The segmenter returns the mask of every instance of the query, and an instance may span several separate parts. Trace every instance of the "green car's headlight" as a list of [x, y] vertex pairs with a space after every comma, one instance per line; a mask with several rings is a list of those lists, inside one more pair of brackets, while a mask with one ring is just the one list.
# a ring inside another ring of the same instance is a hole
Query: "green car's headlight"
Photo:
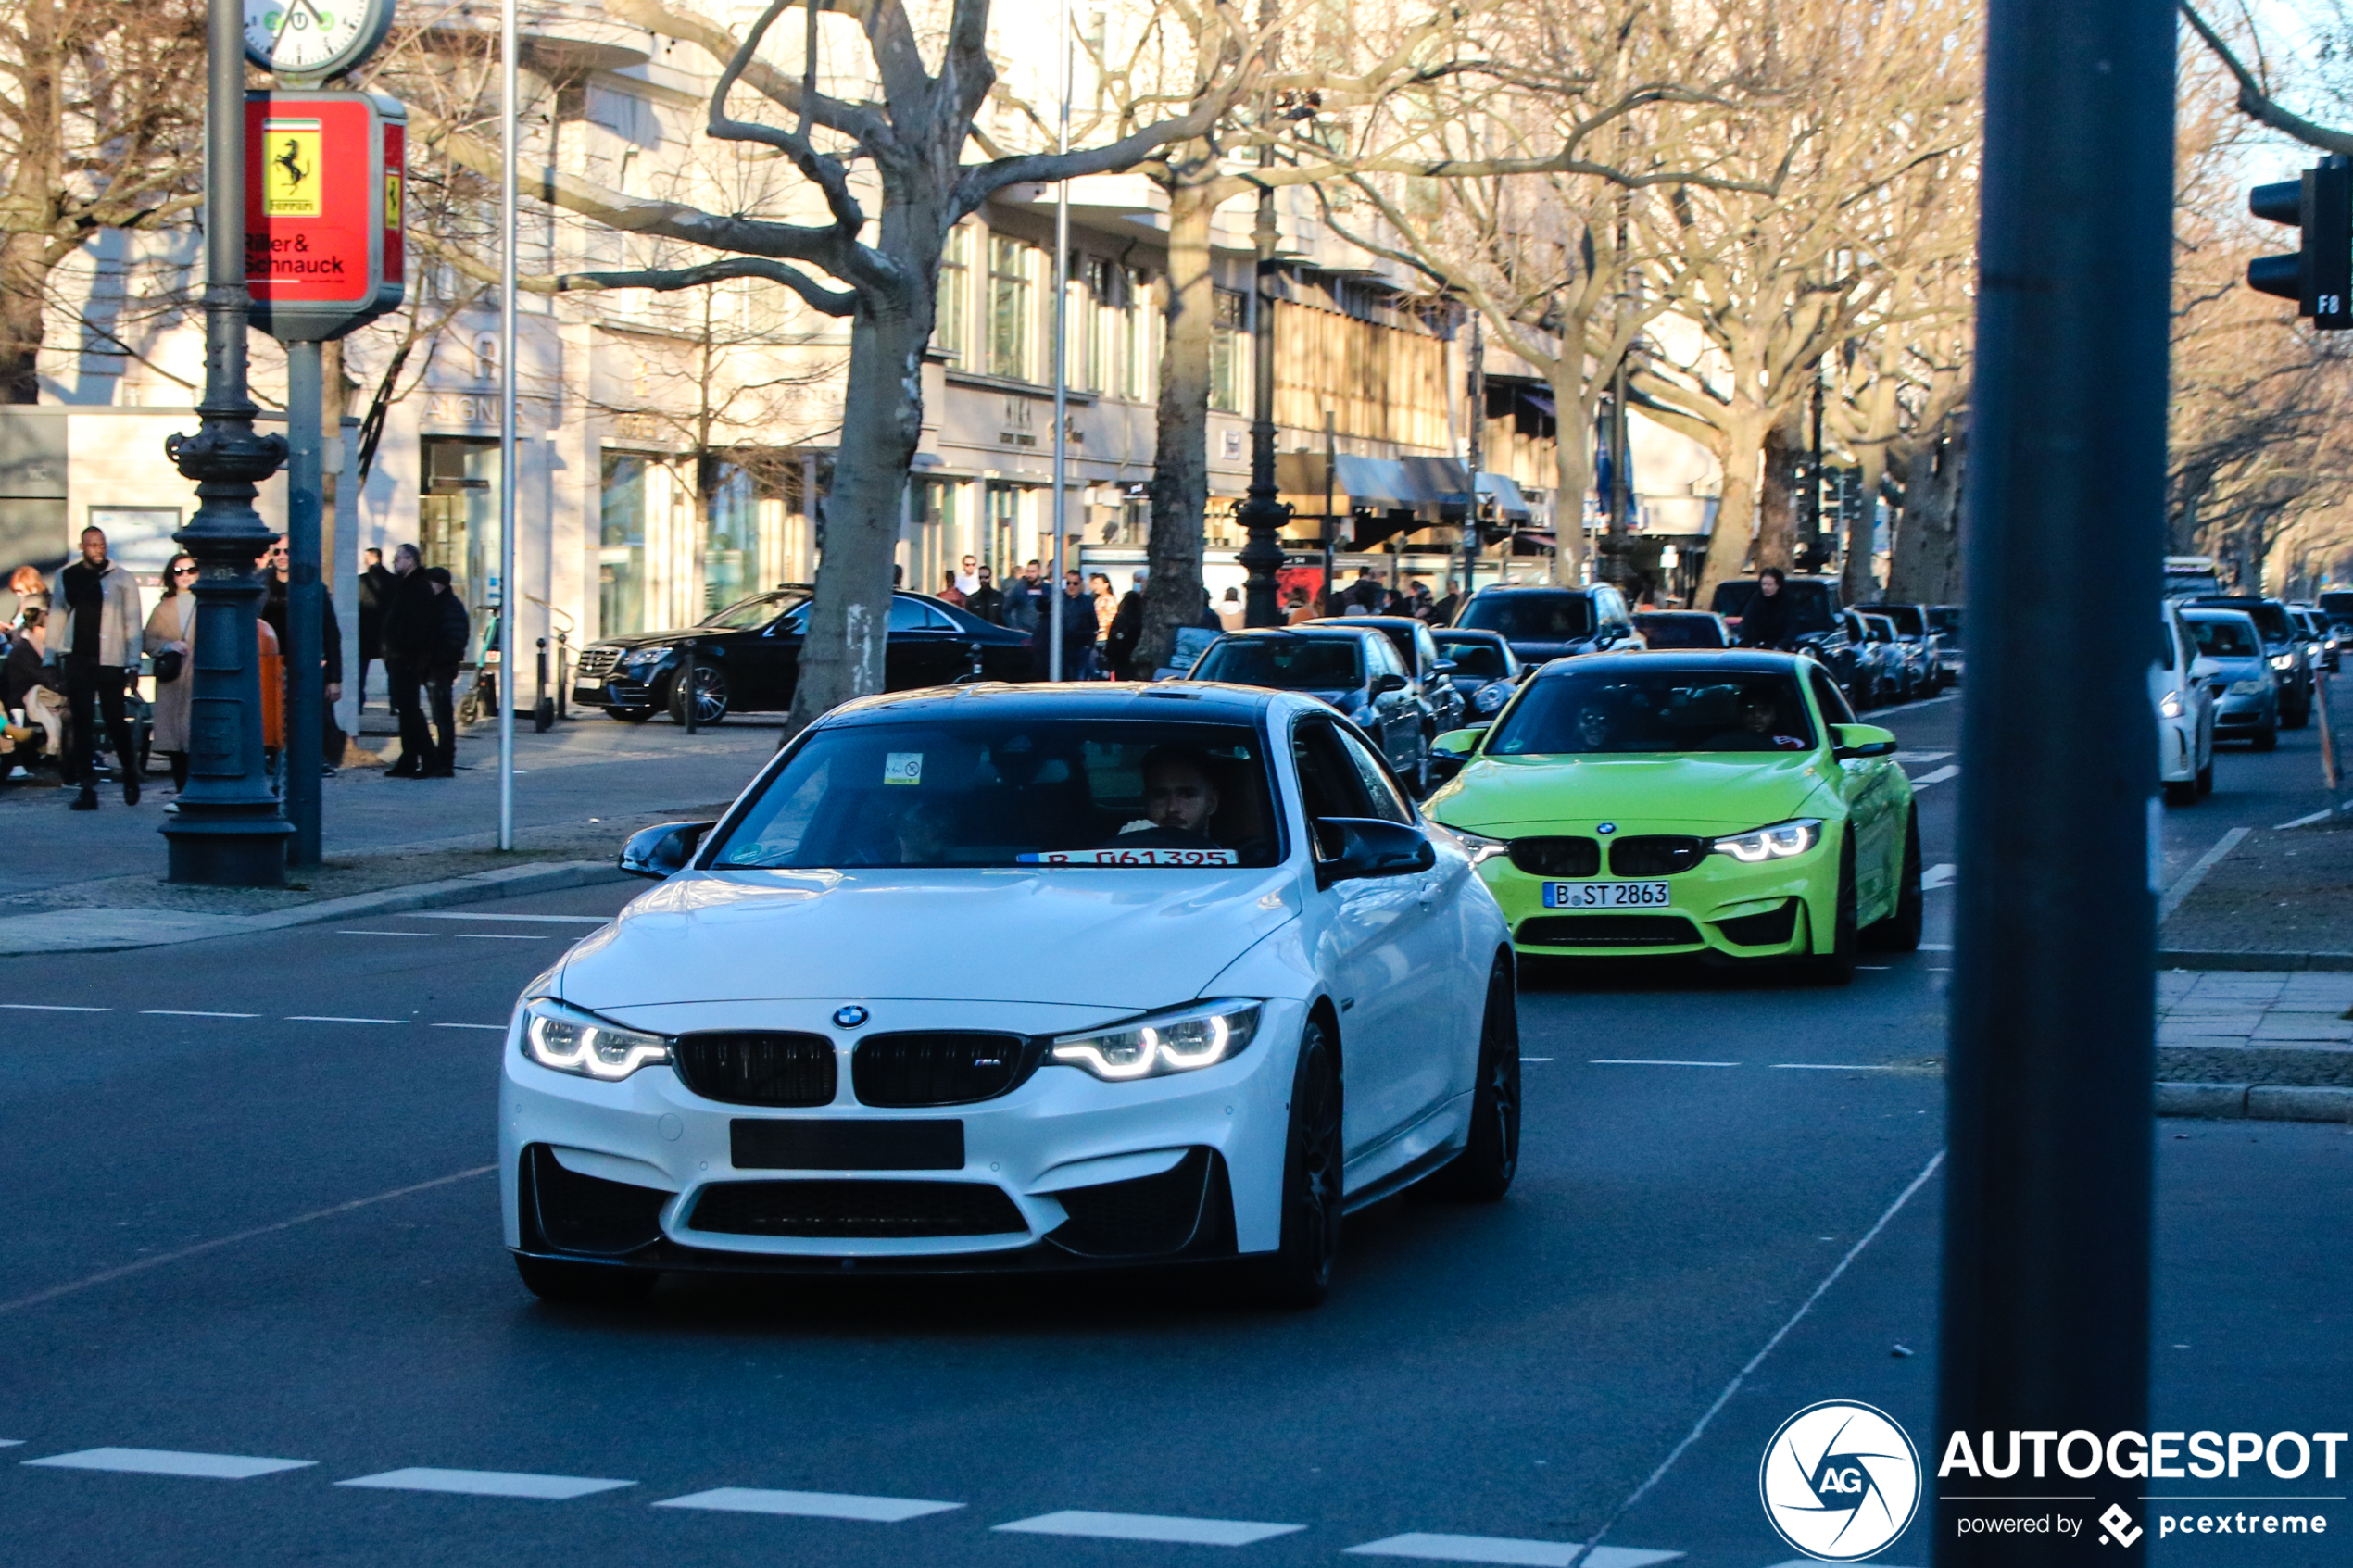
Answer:
[[1255, 1001], [1222, 999], [1146, 1016], [1108, 1028], [1056, 1037], [1051, 1045], [1051, 1060], [1080, 1068], [1101, 1080], [1118, 1082], [1198, 1070], [1232, 1059], [1250, 1045], [1259, 1022], [1261, 1004]]
[[593, 1015], [546, 997], [526, 1003], [522, 1049], [532, 1061], [549, 1069], [606, 1081], [623, 1080], [644, 1067], [672, 1062], [671, 1040], [663, 1036], [623, 1028]]
[[1474, 867], [1491, 859], [1507, 855], [1510, 847], [1509, 841], [1480, 834], [1458, 828], [1448, 827], [1448, 831], [1459, 841]]
[[1763, 827], [1744, 834], [1718, 838], [1710, 846], [1715, 852], [1727, 854], [1746, 864], [1797, 856], [1814, 848], [1821, 840], [1823, 822], [1817, 819], [1799, 819]]

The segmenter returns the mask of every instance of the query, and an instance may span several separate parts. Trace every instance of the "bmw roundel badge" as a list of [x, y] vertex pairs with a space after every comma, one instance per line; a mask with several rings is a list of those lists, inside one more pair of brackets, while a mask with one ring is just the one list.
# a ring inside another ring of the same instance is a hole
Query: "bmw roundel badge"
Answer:
[[1617, 824], [1613, 822], [1604, 822], [1598, 823], [1595, 831], [1598, 834], [1606, 835], [1614, 834], [1617, 830]]
[[870, 1015], [866, 1009], [854, 1005], [839, 1008], [832, 1016], [832, 1022], [840, 1028], [852, 1029], [859, 1027], [868, 1021]]

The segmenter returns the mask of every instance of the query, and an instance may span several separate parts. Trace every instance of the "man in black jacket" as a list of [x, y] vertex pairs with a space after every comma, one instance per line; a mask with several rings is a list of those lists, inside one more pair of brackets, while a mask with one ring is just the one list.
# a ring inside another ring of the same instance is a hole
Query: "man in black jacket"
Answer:
[[454, 777], [455, 731], [452, 691], [468, 650], [470, 621], [465, 606], [454, 590], [448, 571], [434, 566], [422, 573], [430, 585], [433, 633], [431, 649], [424, 667], [423, 677], [436, 738], [430, 760], [418, 776], [429, 778]]
[[[340, 630], [331, 595], [321, 584], [322, 709], [321, 734], [323, 772], [333, 777], [343, 757], [346, 738], [333, 711], [341, 693], [343, 651]], [[265, 558], [265, 599], [258, 615], [276, 633], [282, 653], [289, 652], [290, 558], [286, 535], [276, 537]], [[292, 676], [288, 666], [286, 696], [292, 696]]]
[[1143, 624], [1145, 571], [1138, 571], [1134, 575], [1132, 587], [1121, 599], [1105, 634], [1104, 654], [1113, 680], [1126, 681], [1140, 678], [1133, 668], [1134, 654], [1139, 642]]
[[383, 612], [389, 604], [397, 581], [384, 566], [382, 550], [371, 546], [362, 553], [366, 565], [357, 581], [359, 652], [358, 667], [357, 709], [364, 711], [368, 666], [380, 656]]
[[1738, 640], [1742, 646], [1769, 649], [1785, 648], [1794, 633], [1791, 602], [1784, 589], [1785, 577], [1780, 568], [1768, 566], [1760, 571], [1755, 588], [1744, 608], [1738, 632]]
[[380, 649], [386, 667], [389, 700], [399, 723], [400, 755], [386, 774], [395, 777], [418, 777], [437, 754], [424, 717], [422, 688], [435, 641], [438, 614], [433, 586], [424, 576], [416, 546], [402, 544], [394, 552], [394, 584], [383, 608]]

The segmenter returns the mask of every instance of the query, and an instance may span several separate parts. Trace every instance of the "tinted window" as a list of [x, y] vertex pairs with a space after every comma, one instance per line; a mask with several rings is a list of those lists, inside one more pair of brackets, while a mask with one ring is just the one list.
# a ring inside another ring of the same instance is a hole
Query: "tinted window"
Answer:
[[889, 632], [903, 632], [954, 629], [952, 622], [918, 598], [894, 597], [889, 614], [888, 628]]
[[1347, 755], [1357, 775], [1372, 816], [1401, 823], [1412, 823], [1413, 816], [1378, 759], [1356, 738], [1343, 733], [1340, 737]]
[[1475, 596], [1457, 623], [1465, 627], [1494, 631], [1512, 641], [1559, 642], [1584, 637], [1593, 631], [1592, 607], [1585, 596], [1574, 593], [1513, 592], [1502, 594], [1485, 593]]
[[1962, 632], [1962, 618], [1959, 607], [1933, 607], [1928, 610], [1929, 621], [1950, 646], [1959, 646]]
[[1635, 623], [1653, 648], [1719, 648], [1726, 646], [1718, 622], [1713, 616], [1692, 614], [1639, 614], [1634, 617]]
[[1192, 679], [1281, 689], [1340, 690], [1354, 688], [1363, 683], [1357, 640], [1339, 637], [1272, 637], [1221, 640], [1207, 651], [1192, 673]]
[[971, 718], [908, 723], [849, 725], [817, 731], [767, 784], [708, 862], [715, 868], [997, 867], [1028, 865], [1270, 865], [1277, 859], [1276, 820], [1260, 742], [1249, 728], [1220, 725]]
[[2318, 602], [2323, 613], [2334, 621], [2353, 621], [2353, 592], [2324, 592], [2318, 596]]
[[1481, 641], [1446, 639], [1442, 637], [1437, 640], [1441, 658], [1452, 660], [1457, 667], [1455, 673], [1463, 679], [1503, 679], [1507, 673], [1503, 648]]
[[2223, 603], [2208, 601], [2213, 608], [2235, 610], [2251, 618], [2267, 642], [2291, 641], [2295, 634], [2284, 607], [2276, 603], [2246, 600]]
[[[1782, 592], [1790, 599], [1793, 629], [1799, 633], [1830, 631], [1837, 608], [1829, 585], [1819, 582], [1790, 578], [1784, 582]], [[1736, 620], [1743, 614], [1755, 588], [1755, 581], [1735, 581], [1718, 584], [1710, 608], [1717, 614]]]
[[[1310, 720], [1300, 722], [1293, 733], [1293, 759], [1300, 776], [1302, 809], [1311, 822], [1327, 817], [1363, 817], [1371, 813], [1360, 776], [1334, 726], [1325, 721]], [[1316, 846], [1318, 856], [1329, 859], [1337, 851], [1335, 845], [1318, 833]]]
[[1388, 673], [1410, 678], [1411, 671], [1405, 660], [1400, 657], [1395, 646], [1385, 636], [1365, 644], [1365, 652], [1376, 674]]
[[1506, 713], [1485, 748], [1490, 755], [1792, 751], [1809, 749], [1815, 743], [1810, 721], [1793, 679], [1790, 675], [1666, 666], [1634, 671], [1570, 671], [1540, 678]]
[[1881, 605], [1873, 607], [1873, 612], [1884, 616], [1892, 621], [1899, 633], [1907, 635], [1920, 635], [1923, 632], [1923, 618], [1919, 607], [1906, 605]]
[[1845, 695], [1830, 674], [1818, 664], [1808, 670], [1808, 677], [1817, 705], [1827, 723], [1852, 723], [1856, 720]]
[[789, 604], [799, 604], [798, 596], [783, 594], [769, 594], [742, 600], [712, 616], [703, 623], [708, 626], [734, 630], [755, 629], [765, 625], [774, 619]]
[[2254, 657], [2261, 652], [2248, 625], [2239, 618], [2209, 619], [2192, 617], [2188, 622], [2201, 652], [2217, 657]]

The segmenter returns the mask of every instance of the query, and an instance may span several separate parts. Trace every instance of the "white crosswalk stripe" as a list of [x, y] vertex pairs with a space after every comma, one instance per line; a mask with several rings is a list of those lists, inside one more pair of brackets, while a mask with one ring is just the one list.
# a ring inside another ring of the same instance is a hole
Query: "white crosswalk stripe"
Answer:
[[1532, 1539], [1419, 1533], [1408, 1533], [1345, 1549], [1349, 1554], [1406, 1558], [1429, 1561], [1503, 1564], [1512, 1568], [1567, 1568], [1573, 1561], [1579, 1568], [1642, 1568], [1683, 1556], [1678, 1551], [1600, 1546], [1585, 1550], [1579, 1544]]
[[661, 1507], [892, 1523], [963, 1509], [963, 1503], [886, 1497], [736, 1487], [722, 1487], [662, 1500], [652, 1506]]
[[1304, 1525], [1187, 1517], [1080, 1511], [1063, 1511], [993, 1526], [996, 1531], [1154, 1542], [1229, 1546], [1242, 1546], [1305, 1529]]
[[22, 1461], [29, 1466], [102, 1471], [216, 1479], [243, 1479], [314, 1465], [318, 1461], [211, 1453], [124, 1448], [100, 1448]]
[[1945, 782], [1958, 776], [1961, 771], [1958, 766], [1947, 765], [1909, 780], [1915, 790]]
[[[1941, 863], [1929, 868], [1922, 873], [1921, 884], [1923, 891], [1944, 887], [1952, 884], [1956, 879], [1957, 868], [1954, 863]], [[1949, 950], [1926, 944], [1921, 944], [1925, 950]]]
[[337, 1482], [340, 1486], [363, 1487], [560, 1500], [636, 1485], [633, 1481], [547, 1474], [417, 1467], [398, 1470]]

